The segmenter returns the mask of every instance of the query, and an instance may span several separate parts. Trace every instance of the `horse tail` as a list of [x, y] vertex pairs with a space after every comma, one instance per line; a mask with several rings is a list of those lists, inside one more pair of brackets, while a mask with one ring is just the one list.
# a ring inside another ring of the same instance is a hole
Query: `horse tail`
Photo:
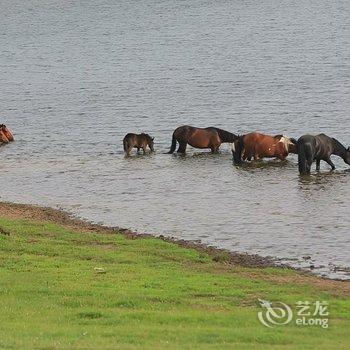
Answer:
[[124, 138], [123, 141], [123, 146], [124, 152], [126, 152], [127, 154], [128, 150], [128, 142], [126, 138]]
[[302, 174], [309, 174], [311, 170], [311, 166], [310, 165], [312, 162], [312, 150], [311, 145], [312, 144], [308, 143], [301, 144], [303, 145], [298, 144], [298, 161], [299, 173]]
[[176, 148], [176, 142], [175, 133], [174, 131], [172, 138], [172, 142], [171, 147], [168, 153], [169, 154], [175, 153], [174, 152]]
[[234, 144], [233, 142], [232, 151], [234, 162], [237, 165], [242, 163], [242, 155], [244, 148], [244, 136], [238, 136], [236, 141]]

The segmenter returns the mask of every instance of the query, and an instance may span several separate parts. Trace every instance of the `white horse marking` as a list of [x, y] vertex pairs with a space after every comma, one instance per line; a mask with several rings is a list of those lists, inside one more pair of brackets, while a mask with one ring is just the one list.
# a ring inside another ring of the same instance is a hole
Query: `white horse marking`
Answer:
[[287, 152], [289, 151], [289, 145], [293, 145], [293, 141], [292, 143], [291, 140], [288, 138], [284, 136], [282, 136], [279, 142], [283, 143], [284, 146]]

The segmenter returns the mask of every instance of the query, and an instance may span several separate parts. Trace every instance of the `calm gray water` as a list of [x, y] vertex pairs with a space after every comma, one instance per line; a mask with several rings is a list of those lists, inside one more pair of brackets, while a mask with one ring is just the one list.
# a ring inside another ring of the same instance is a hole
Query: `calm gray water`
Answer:
[[[332, 174], [324, 163], [321, 173], [304, 178], [299, 177], [295, 155], [285, 165], [273, 161], [238, 168], [233, 165], [228, 145], [224, 145], [220, 155], [190, 149], [186, 157], [162, 154], [170, 147], [172, 130], [180, 125], [217, 126], [239, 134], [255, 130], [271, 134], [283, 133], [294, 138], [306, 133], [325, 132], [348, 145], [350, 141], [350, 2], [346, 0], [252, 1], [227, 0], [207, 1], [148, 0], [144, 1], [38, 1], [1, 0], [0, 23], [0, 108], [1, 120], [14, 131], [16, 142], [1, 148], [0, 183], [2, 200], [14, 201], [61, 207], [87, 219], [146, 232], [196, 240], [232, 250], [273, 256], [292, 265], [307, 268], [314, 264], [314, 272], [336, 278], [350, 279], [350, 201], [350, 171], [340, 158], [334, 158], [338, 170]], [[155, 136], [157, 153], [124, 159], [121, 142], [125, 133], [143, 131]]]

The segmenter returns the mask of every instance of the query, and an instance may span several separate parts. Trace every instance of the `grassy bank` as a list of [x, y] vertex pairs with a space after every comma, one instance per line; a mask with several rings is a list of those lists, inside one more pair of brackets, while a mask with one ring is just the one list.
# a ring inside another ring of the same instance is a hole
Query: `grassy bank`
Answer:
[[[67, 218], [47, 209], [1, 204], [0, 212], [0, 349], [132, 349], [193, 349], [197, 348], [220, 349], [230, 348], [241, 349], [263, 348], [274, 349], [348, 349], [350, 345], [350, 286], [349, 282], [331, 281], [304, 275], [288, 269], [243, 267], [232, 263], [224, 257], [219, 258], [200, 250], [185, 248], [176, 244], [149, 237], [137, 238]], [[258, 323], [257, 314], [261, 308], [258, 304], [258, 298], [273, 301], [281, 301], [290, 305], [295, 312], [295, 302], [324, 300], [329, 302], [329, 326], [326, 330], [318, 326], [298, 326], [292, 322], [287, 325], [268, 328]]]

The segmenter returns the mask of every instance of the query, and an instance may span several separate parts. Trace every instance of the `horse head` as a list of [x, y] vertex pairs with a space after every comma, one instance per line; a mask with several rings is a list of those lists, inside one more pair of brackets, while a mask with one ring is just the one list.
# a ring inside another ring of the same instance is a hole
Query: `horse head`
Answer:
[[288, 146], [288, 150], [290, 154], [291, 153], [298, 154], [297, 145], [297, 140], [294, 138], [289, 138], [290, 142]]
[[147, 142], [148, 145], [151, 151], [154, 152], [154, 136], [153, 139], [150, 135], [146, 134], [145, 134]]
[[292, 138], [287, 138], [289, 137], [283, 136], [278, 135], [274, 137], [276, 138], [280, 136], [279, 141], [280, 142], [284, 145], [285, 150], [289, 153], [293, 153], [297, 154], [297, 140]]
[[350, 147], [348, 147], [345, 152], [344, 160], [346, 164], [347, 163], [349, 166], [350, 164]]

